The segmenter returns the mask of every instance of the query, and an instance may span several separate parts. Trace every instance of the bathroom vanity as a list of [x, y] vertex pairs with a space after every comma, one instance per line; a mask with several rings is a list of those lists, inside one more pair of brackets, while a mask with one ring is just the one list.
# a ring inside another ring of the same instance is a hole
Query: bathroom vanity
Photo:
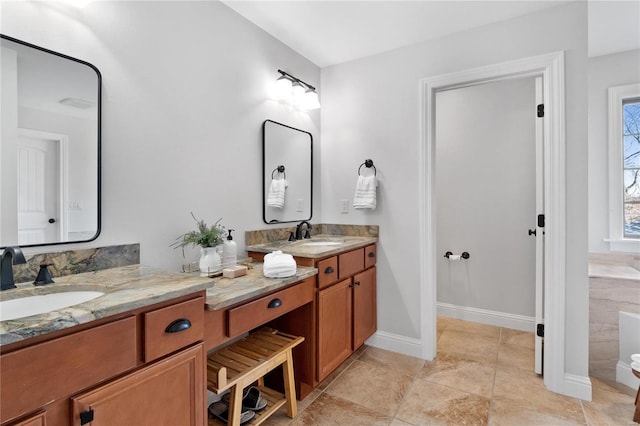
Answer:
[[[311, 389], [316, 386], [332, 372], [355, 351], [364, 344], [365, 340], [375, 333], [377, 325], [376, 290], [376, 246], [377, 238], [364, 236], [313, 235], [313, 238], [294, 241], [280, 241], [255, 245], [247, 247], [249, 257], [261, 261], [266, 253], [277, 250], [293, 255], [298, 265], [314, 267], [319, 270], [314, 283], [314, 308], [313, 319], [317, 325], [315, 331], [311, 337], [315, 347], [315, 367], [313, 383]], [[289, 318], [280, 319], [281, 328], [289, 327]], [[302, 388], [302, 397], [307, 395]]]
[[[173, 273], [139, 265], [126, 266], [56, 278], [56, 283], [41, 287], [20, 283], [17, 289], [0, 292], [0, 300], [67, 291], [101, 291], [103, 295], [87, 302], [49, 312], [0, 322], [0, 423], [4, 426], [22, 425], [69, 424], [77, 425], [150, 424], [202, 425], [206, 423], [206, 353], [263, 325], [306, 339], [293, 350], [297, 397], [302, 400], [376, 331], [376, 237], [339, 237], [334, 235], [295, 242], [279, 242], [248, 247], [250, 254], [256, 261], [272, 250], [288, 251], [296, 257], [298, 273], [290, 278], [268, 279], [263, 277], [261, 264], [257, 263], [248, 275], [234, 279], [201, 277], [196, 274]], [[278, 383], [277, 378], [266, 377], [266, 383]]]
[[[102, 425], [127, 424], [158, 424], [201, 425], [207, 422], [205, 395], [206, 383], [205, 354], [222, 343], [283, 315], [303, 315], [311, 310], [315, 269], [300, 267], [296, 276], [284, 279], [264, 279], [259, 264], [247, 276], [235, 279], [211, 278], [162, 271], [138, 265], [56, 278], [56, 283], [39, 289], [27, 284], [0, 294], [0, 300], [51, 292], [94, 289], [106, 293], [100, 297], [78, 305], [38, 315], [0, 322], [0, 383], [0, 424], [5, 425], [85, 424]], [[269, 308], [266, 303], [276, 298], [281, 302], [277, 308]], [[304, 359], [309, 348], [302, 348], [295, 356]], [[300, 377], [305, 380], [305, 362], [300, 362]]]

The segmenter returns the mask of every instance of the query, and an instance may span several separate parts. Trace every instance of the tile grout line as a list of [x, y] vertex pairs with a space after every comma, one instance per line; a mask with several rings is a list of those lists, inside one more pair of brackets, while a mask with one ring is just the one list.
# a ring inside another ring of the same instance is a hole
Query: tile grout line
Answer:
[[489, 404], [489, 408], [487, 418], [487, 424], [490, 424], [491, 416], [492, 408], [493, 410], [494, 398], [495, 384], [497, 375], [498, 365], [498, 353], [500, 349], [501, 343], [502, 345], [503, 328], [500, 328], [498, 339], [498, 347], [496, 357], [496, 361], [494, 365], [493, 378], [491, 389], [491, 395]]

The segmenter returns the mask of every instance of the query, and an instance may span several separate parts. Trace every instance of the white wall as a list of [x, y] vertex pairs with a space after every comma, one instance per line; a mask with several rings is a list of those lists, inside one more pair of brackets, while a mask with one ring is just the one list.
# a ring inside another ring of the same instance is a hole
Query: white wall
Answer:
[[[153, 2], [126, 1], [122, 2], [94, 2], [82, 9], [75, 9], [60, 2], [1, 2], [2, 33], [90, 62], [100, 70], [103, 78], [102, 235], [94, 242], [69, 248], [140, 242], [142, 263], [174, 270], [183, 262], [181, 251], [168, 248], [177, 236], [195, 227], [189, 211], [210, 224], [220, 218], [226, 227], [236, 229], [240, 255], [244, 246], [244, 231], [268, 227], [262, 221], [262, 157], [261, 124], [268, 118], [313, 133], [315, 159], [319, 161], [319, 110], [303, 114], [270, 100], [271, 85], [278, 76], [277, 69], [283, 69], [319, 88], [320, 69], [219, 2]], [[188, 260], [197, 260], [197, 251], [187, 250]], [[315, 176], [315, 196], [317, 201], [321, 183]]]
[[588, 138], [589, 172], [588, 186], [589, 190], [589, 252], [606, 253], [610, 252], [609, 244], [604, 240], [610, 238], [609, 231], [609, 202], [608, 187], [609, 183], [608, 166], [608, 98], [607, 91], [609, 87], [631, 84], [640, 82], [640, 50], [633, 50], [625, 52], [591, 58], [588, 62]]
[[[587, 377], [588, 369], [587, 207], [587, 153], [586, 148], [587, 88], [586, 73], [587, 25], [586, 2], [577, 2], [542, 12], [359, 60], [322, 69], [323, 100], [322, 117], [322, 218], [324, 222], [380, 224], [380, 240], [378, 252], [378, 330], [410, 339], [419, 339], [420, 299], [419, 252], [418, 183], [420, 129], [419, 80], [426, 77], [562, 50], [566, 51], [566, 141], [567, 199], [566, 328], [566, 373]], [[352, 211], [349, 215], [339, 214], [338, 199], [353, 197], [353, 186], [357, 167], [366, 158], [372, 158], [382, 179], [378, 192], [378, 208], [374, 211]]]
[[[535, 305], [535, 238], [527, 234], [527, 229], [535, 229], [536, 222], [535, 121], [535, 80], [529, 77], [489, 83], [439, 92], [436, 96], [436, 132], [435, 161], [436, 165], [437, 281], [437, 301], [453, 305], [452, 309], [477, 308], [497, 313], [533, 317]], [[470, 259], [457, 261], [447, 260], [443, 255], [448, 251], [458, 254], [466, 250], [470, 255]], [[511, 317], [507, 315], [496, 316], [504, 319]], [[535, 329], [531, 320], [530, 330]]]

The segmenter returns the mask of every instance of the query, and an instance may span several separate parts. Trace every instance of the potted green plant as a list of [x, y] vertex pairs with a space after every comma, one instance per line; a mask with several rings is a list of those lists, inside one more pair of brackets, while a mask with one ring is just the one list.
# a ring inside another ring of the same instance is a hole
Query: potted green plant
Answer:
[[200, 251], [201, 255], [199, 263], [200, 271], [204, 274], [215, 272], [221, 269], [221, 261], [217, 246], [223, 243], [224, 227], [220, 223], [221, 219], [218, 219], [212, 226], [208, 226], [203, 220], [198, 220], [192, 212], [190, 213], [196, 222], [197, 226], [195, 230], [186, 233], [178, 237], [176, 241], [171, 245], [175, 248], [179, 247], [183, 248], [188, 245], [197, 246], [201, 247]]

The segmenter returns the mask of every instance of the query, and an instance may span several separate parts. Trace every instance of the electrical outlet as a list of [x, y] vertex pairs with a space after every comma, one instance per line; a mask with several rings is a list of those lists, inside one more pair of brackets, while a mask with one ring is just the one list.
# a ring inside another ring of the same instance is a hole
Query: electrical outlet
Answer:
[[341, 213], [344, 214], [348, 214], [349, 212], [349, 200], [347, 199], [342, 199], [341, 202]]

